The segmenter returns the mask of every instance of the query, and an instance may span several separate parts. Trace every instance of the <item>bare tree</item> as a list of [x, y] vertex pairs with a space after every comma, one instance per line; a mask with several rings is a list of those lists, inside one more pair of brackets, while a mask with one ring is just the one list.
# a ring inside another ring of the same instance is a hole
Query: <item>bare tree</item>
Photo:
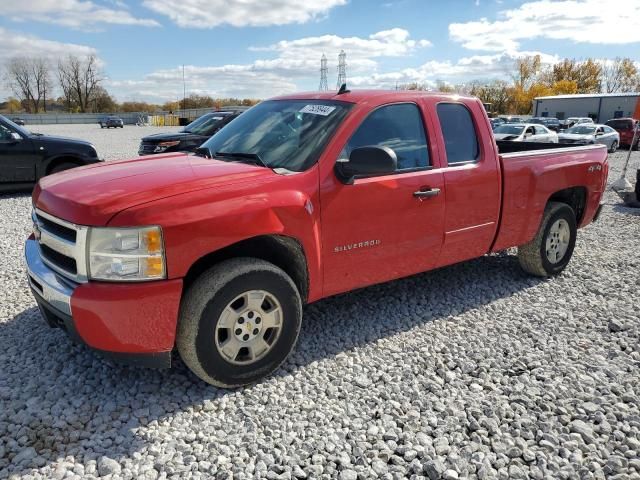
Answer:
[[81, 112], [85, 112], [89, 111], [91, 102], [98, 89], [103, 78], [95, 55], [91, 54], [83, 58], [71, 55], [58, 63], [58, 81], [70, 107], [72, 101], [76, 103]]
[[625, 92], [630, 92], [634, 91], [640, 87], [640, 74], [634, 61], [629, 58], [622, 58], [618, 57], [613, 60], [602, 62], [602, 84], [606, 93]]
[[38, 57], [34, 58], [26, 57], [15, 57], [9, 60], [6, 70], [6, 80], [8, 85], [16, 96], [22, 101], [29, 112], [38, 113], [40, 109], [41, 100], [44, 100], [44, 109], [46, 112], [46, 97], [51, 85], [50, 76], [50, 65], [46, 58]]

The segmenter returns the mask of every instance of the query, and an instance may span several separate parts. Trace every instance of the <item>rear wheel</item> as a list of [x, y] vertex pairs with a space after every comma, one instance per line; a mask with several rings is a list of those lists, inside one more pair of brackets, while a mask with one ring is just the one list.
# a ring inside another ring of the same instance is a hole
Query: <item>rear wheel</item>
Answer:
[[615, 153], [617, 151], [618, 147], [618, 142], [616, 141], [614, 141], [611, 146], [609, 150], [609, 153]]
[[288, 356], [293, 349], [301, 326], [302, 304], [298, 290], [289, 276], [273, 264], [253, 258], [239, 258], [222, 262], [204, 273], [189, 287], [182, 300], [177, 337], [177, 347], [182, 359], [195, 375], [213, 385], [230, 388], [249, 384], [273, 372]]
[[518, 256], [519, 262], [524, 271], [536, 276], [546, 277], [559, 274], [566, 268], [573, 254], [577, 233], [577, 225], [574, 211], [568, 204], [557, 202], [550, 202], [546, 207], [540, 227], [533, 240], [525, 245], [518, 247]]

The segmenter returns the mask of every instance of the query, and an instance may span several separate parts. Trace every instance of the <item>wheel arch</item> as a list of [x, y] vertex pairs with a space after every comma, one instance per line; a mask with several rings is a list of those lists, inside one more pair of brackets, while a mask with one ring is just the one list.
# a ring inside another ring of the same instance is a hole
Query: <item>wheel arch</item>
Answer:
[[587, 188], [583, 186], [576, 186], [564, 189], [551, 194], [547, 201], [547, 205], [551, 202], [561, 202], [567, 204], [574, 210], [576, 217], [576, 224], [580, 225], [585, 212], [587, 199]]
[[83, 165], [82, 159], [79, 157], [72, 154], [61, 154], [49, 158], [48, 157], [44, 171], [44, 175], [49, 175], [52, 169], [59, 165], [63, 163], [71, 163], [75, 164], [79, 166]]
[[251, 257], [267, 261], [277, 266], [290, 276], [298, 289], [303, 303], [307, 301], [309, 290], [309, 276], [307, 260], [302, 244], [295, 238], [289, 236], [273, 234], [257, 236], [243, 240], [202, 256], [193, 263], [187, 272], [184, 281], [186, 289], [201, 274], [208, 269], [224, 260], [240, 257]]

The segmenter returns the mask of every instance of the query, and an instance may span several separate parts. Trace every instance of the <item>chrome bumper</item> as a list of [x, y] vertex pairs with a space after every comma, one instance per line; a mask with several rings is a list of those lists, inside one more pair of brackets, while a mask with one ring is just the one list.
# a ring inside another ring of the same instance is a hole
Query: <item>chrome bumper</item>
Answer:
[[66, 315], [71, 316], [71, 297], [77, 285], [61, 277], [43, 262], [41, 257], [40, 248], [36, 240], [28, 239], [25, 245], [25, 259], [28, 276], [29, 286], [52, 307]]

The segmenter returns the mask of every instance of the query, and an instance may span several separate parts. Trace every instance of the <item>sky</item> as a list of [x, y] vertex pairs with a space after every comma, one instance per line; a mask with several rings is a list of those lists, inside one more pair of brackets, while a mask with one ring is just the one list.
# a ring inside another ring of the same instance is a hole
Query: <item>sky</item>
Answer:
[[[565, 57], [578, 59], [628, 57], [640, 62], [640, 0], [235, 0], [0, 0], [0, 66], [13, 56], [44, 56], [54, 62], [68, 54], [96, 54], [105, 75], [104, 85], [118, 101], [139, 100], [161, 103], [182, 98], [184, 64], [186, 92], [220, 97], [265, 98], [294, 91], [319, 89], [321, 54], [327, 55], [329, 88], [336, 86], [338, 55], [343, 48], [347, 55], [347, 73], [349, 88], [391, 88], [411, 81], [433, 86], [438, 81], [456, 84], [476, 80], [507, 79], [516, 57], [539, 53], [547, 64]], [[0, 88], [0, 100], [11, 94], [3, 79]]]

